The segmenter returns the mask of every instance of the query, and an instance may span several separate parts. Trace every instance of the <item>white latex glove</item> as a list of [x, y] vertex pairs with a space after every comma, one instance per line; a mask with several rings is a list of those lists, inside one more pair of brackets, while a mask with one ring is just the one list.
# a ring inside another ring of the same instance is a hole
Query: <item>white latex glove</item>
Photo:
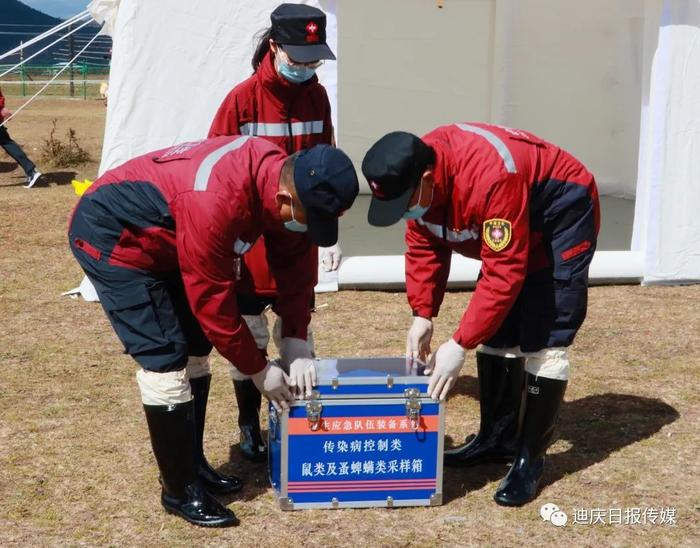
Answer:
[[326, 272], [338, 270], [342, 257], [342, 251], [338, 243], [330, 247], [319, 247], [318, 251], [319, 255], [319, 263]]
[[414, 367], [418, 361], [425, 363], [430, 352], [430, 344], [433, 333], [433, 325], [432, 320], [416, 316], [410, 329], [407, 336], [406, 351], [407, 366]]
[[289, 409], [289, 402], [293, 401], [293, 396], [289, 389], [290, 380], [286, 373], [279, 367], [268, 361], [266, 367], [261, 371], [251, 376], [252, 381], [261, 393], [267, 397], [278, 412]]
[[451, 337], [447, 342], [442, 344], [437, 351], [432, 357], [429, 367], [424, 371], [428, 373], [432, 372], [429, 383], [428, 390], [428, 394], [434, 399], [444, 401], [449, 391], [455, 383], [458, 377], [466, 356], [466, 350], [453, 339]]
[[282, 339], [280, 350], [282, 366], [289, 371], [290, 381], [290, 387], [298, 399], [304, 395], [311, 396], [312, 388], [316, 385], [317, 379], [315, 364], [313, 358], [306, 341], [296, 338], [286, 337]]

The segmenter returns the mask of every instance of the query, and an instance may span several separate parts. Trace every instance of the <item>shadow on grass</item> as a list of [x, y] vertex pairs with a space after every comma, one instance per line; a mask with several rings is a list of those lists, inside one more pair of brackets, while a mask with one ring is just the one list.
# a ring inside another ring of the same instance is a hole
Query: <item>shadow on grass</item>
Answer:
[[468, 375], [461, 375], [458, 379], [454, 387], [449, 393], [448, 400], [457, 395], [465, 395], [478, 401], [479, 397], [479, 385], [477, 377]]
[[[679, 419], [679, 414], [675, 408], [658, 399], [622, 394], [607, 393], [587, 397], [570, 402], [564, 402], [557, 427], [557, 438], [570, 443], [570, 448], [563, 452], [547, 455], [544, 477], [541, 484], [542, 489], [566, 476], [605, 460], [615, 451], [653, 436], [663, 427]], [[462, 469], [446, 467], [444, 471], [445, 502], [463, 496], [505, 476], [508, 468], [504, 465], [491, 464]]]
[[[230, 448], [229, 462], [219, 467], [218, 471], [223, 474], [227, 474], [237, 476], [243, 480], [244, 485], [241, 491], [230, 495], [216, 496], [222, 503], [227, 504], [236, 501], [250, 501], [271, 491], [270, 483], [268, 473], [267, 459], [258, 463], [249, 461], [244, 458], [239, 448], [239, 444], [232, 444]], [[267, 430], [262, 430], [262, 439], [267, 440]]]
[[4, 162], [0, 161], [0, 173], [8, 173], [13, 171], [18, 167], [16, 163], [12, 162]]
[[[32, 188], [48, 187], [52, 185], [58, 185], [58, 186], [71, 184], [71, 181], [76, 178], [77, 172], [75, 171], [56, 171], [43, 173], [42, 175]], [[1, 185], [7, 187], [20, 186], [24, 186], [26, 183], [24, 175], [17, 177], [17, 182], [5, 185]]]
[[73, 179], [77, 176], [77, 172], [73, 171], [57, 171], [51, 172], [44, 173], [35, 186], [64, 185], [69, 185]]

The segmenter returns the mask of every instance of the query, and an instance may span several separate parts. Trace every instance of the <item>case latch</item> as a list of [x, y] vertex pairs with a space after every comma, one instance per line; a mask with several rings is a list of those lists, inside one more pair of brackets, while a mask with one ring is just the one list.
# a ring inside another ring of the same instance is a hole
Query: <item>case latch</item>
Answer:
[[420, 423], [420, 409], [421, 411], [420, 390], [414, 387], [405, 390], [404, 393], [406, 400], [405, 408], [407, 417], [410, 421], [411, 426], [413, 430], [418, 430]]
[[317, 431], [321, 424], [322, 403], [318, 401], [320, 398], [320, 391], [314, 390], [311, 394], [309, 401], [305, 404], [306, 413], [309, 426], [312, 431]]

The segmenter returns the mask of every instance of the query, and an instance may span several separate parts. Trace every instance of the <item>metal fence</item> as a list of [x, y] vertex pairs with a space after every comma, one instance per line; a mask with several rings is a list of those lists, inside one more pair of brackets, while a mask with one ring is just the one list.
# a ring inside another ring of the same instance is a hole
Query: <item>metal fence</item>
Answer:
[[[48, 87], [42, 94], [57, 97], [73, 97], [85, 99], [102, 98], [101, 90], [108, 81], [109, 67], [84, 63], [75, 63], [67, 67]], [[23, 65], [8, 73], [0, 79], [0, 85], [4, 96], [31, 96], [36, 93], [68, 64], [62, 62], [51, 65]], [[8, 70], [14, 65], [0, 65], [0, 74]]]

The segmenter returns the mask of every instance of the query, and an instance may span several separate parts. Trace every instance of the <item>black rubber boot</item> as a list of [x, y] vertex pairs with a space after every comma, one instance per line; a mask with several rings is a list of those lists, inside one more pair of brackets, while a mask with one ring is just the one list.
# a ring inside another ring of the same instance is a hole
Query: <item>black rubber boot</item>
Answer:
[[221, 474], [213, 469], [206, 460], [203, 449], [203, 440], [208, 397], [211, 379], [211, 374], [193, 379], [190, 379], [190, 383], [194, 402], [195, 428], [195, 459], [198, 476], [204, 486], [211, 492], [217, 494], [229, 494], [239, 491], [242, 487], [242, 481], [236, 477]]
[[240, 449], [244, 457], [248, 460], [255, 462], [265, 462], [267, 458], [267, 451], [261, 435], [259, 414], [261, 405], [262, 396], [252, 380], [248, 379], [243, 381], [233, 381], [239, 412], [238, 422], [240, 430]]
[[519, 417], [523, 392], [525, 358], [509, 358], [477, 352], [476, 358], [479, 383], [480, 407], [480, 428], [478, 433], [462, 445], [445, 451], [444, 458], [445, 466], [466, 467], [486, 462], [512, 462], [515, 456], [517, 446]]
[[517, 455], [511, 468], [494, 495], [494, 499], [498, 504], [506, 506], [520, 506], [532, 500], [536, 497], [544, 469], [546, 450], [552, 440], [558, 415], [567, 385], [567, 381], [544, 378], [527, 373], [527, 392], [524, 417]]
[[162, 493], [161, 502], [166, 511], [179, 516], [193, 524], [206, 527], [224, 527], [238, 525], [239, 521], [234, 513], [219, 503], [203, 486], [197, 476], [195, 464], [194, 445], [195, 430], [194, 419], [194, 405], [192, 401], [183, 404], [165, 405], [143, 405], [150, 434], [153, 449], [161, 474]]

